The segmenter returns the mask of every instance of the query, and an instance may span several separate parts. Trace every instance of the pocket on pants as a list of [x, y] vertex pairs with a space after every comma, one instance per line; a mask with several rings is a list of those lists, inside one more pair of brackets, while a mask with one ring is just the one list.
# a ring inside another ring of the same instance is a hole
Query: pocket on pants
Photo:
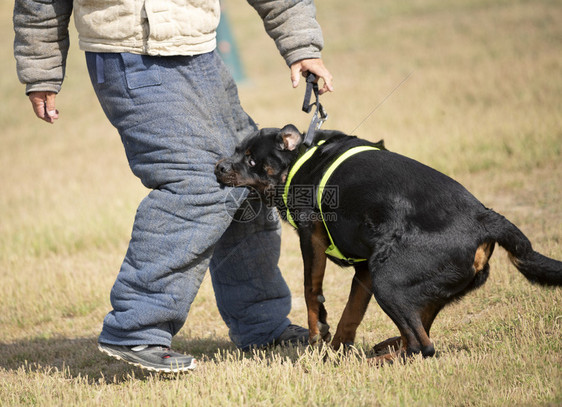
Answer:
[[162, 81], [159, 67], [155, 62], [153, 57], [143, 55], [128, 53], [120, 53], [125, 69], [125, 76], [128, 89], [131, 90], [148, 87], [161, 85]]

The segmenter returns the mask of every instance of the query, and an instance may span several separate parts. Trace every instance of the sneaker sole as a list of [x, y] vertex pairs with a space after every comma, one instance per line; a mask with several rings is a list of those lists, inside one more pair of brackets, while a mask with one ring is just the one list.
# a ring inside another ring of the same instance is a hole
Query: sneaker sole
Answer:
[[160, 367], [160, 368], [143, 364], [139, 362], [134, 362], [126, 359], [117, 353], [113, 353], [111, 350], [104, 348], [98, 344], [98, 349], [103, 353], [109, 356], [140, 368], [151, 371], [155, 372], [166, 373], [175, 373], [188, 371], [196, 369], [196, 361], [194, 358], [189, 366], [182, 365], [180, 368], [179, 366], [174, 368], [170, 367]]

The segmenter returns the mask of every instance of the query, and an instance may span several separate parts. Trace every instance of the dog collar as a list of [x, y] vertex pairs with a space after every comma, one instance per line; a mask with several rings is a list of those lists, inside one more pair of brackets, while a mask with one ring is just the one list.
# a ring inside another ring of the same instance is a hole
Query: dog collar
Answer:
[[[350, 264], [365, 261], [367, 259], [362, 259], [348, 258], [344, 256], [335, 244], [325, 220], [322, 209], [322, 200], [324, 191], [327, 183], [334, 172], [343, 162], [354, 155], [365, 151], [380, 150], [379, 148], [371, 146], [358, 146], [348, 150], [339, 156], [328, 168], [322, 177], [317, 190], [317, 202], [321, 218], [328, 236], [330, 244], [325, 253], [330, 256], [344, 261]], [[308, 150], [300, 157], [297, 160], [289, 172], [282, 197], [286, 208], [286, 216], [287, 220], [293, 227], [299, 229], [290, 213], [288, 206], [288, 196], [292, 179], [305, 162], [309, 160], [316, 151], [319, 146], [326, 141], [322, 139], [318, 144]]]

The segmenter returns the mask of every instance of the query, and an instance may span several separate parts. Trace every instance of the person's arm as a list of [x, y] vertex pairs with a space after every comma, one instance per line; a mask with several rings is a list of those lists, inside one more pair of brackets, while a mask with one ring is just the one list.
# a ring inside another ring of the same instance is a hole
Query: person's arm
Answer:
[[320, 89], [320, 93], [333, 90], [331, 75], [324, 65], [321, 58], [321, 51], [323, 47], [323, 40], [321, 28], [316, 20], [316, 10], [312, 0], [247, 0], [254, 7], [262, 19], [267, 32], [274, 41], [279, 51], [291, 70], [291, 80], [294, 87], [298, 86], [300, 76], [311, 72], [323, 80], [324, 84]]
[[66, 59], [69, 46], [68, 27], [70, 16], [72, 12], [72, 0], [58, 0], [50, 2], [44, 2], [32, 0], [15, 0], [13, 20], [15, 34], [14, 47], [18, 77], [20, 81], [26, 85], [26, 93], [29, 97], [35, 114], [43, 120], [52, 123], [58, 116], [55, 105], [55, 96], [60, 90], [64, 78]]

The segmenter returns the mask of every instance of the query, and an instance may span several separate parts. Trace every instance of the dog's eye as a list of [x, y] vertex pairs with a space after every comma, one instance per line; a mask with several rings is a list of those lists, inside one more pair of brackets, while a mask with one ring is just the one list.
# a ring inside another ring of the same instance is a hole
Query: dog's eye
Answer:
[[255, 160], [250, 156], [248, 158], [248, 164], [250, 167], [254, 167], [256, 164]]

